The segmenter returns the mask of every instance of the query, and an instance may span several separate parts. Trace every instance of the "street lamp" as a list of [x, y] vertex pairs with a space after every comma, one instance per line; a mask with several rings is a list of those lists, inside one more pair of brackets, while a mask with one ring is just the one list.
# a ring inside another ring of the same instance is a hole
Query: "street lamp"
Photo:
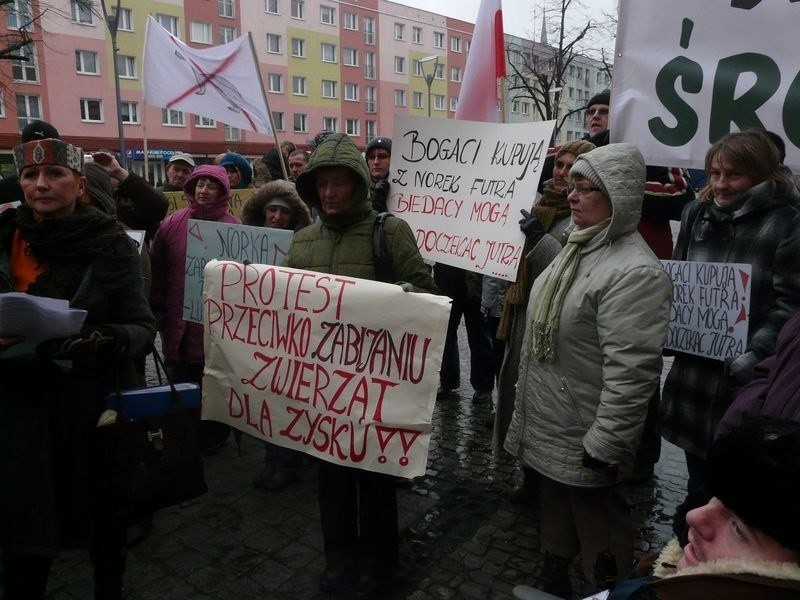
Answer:
[[[428, 117], [431, 117], [431, 89], [434, 78], [437, 71], [439, 58], [437, 55], [432, 55], [418, 60], [421, 71], [427, 86], [427, 107]], [[431, 62], [433, 63], [432, 73], [426, 73], [424, 65]]]
[[110, 14], [106, 6], [105, 0], [102, 0], [101, 4], [106, 24], [110, 34], [113, 59], [113, 72], [115, 84], [116, 104], [120, 159], [123, 165], [127, 164], [122, 113], [121, 94], [118, 70], [118, 61], [117, 61], [119, 50], [117, 43], [117, 36], [120, 13], [120, 0], [117, 0], [116, 7], [116, 12]]

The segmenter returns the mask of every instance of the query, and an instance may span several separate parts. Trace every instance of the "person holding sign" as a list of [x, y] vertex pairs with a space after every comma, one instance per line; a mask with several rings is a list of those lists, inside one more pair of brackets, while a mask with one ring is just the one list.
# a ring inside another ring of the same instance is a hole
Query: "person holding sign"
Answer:
[[[397, 216], [386, 219], [383, 227], [390, 269], [379, 268], [374, 252], [373, 231], [377, 214], [372, 208], [369, 195], [370, 176], [366, 163], [350, 137], [344, 134], [334, 133], [326, 137], [315, 150], [305, 171], [297, 179], [297, 190], [304, 201], [320, 211], [319, 221], [295, 233], [283, 266], [331, 274], [379, 280], [378, 273], [391, 270], [386, 282], [401, 285], [405, 291], [436, 292], [436, 287], [420, 255], [411, 228]], [[319, 499], [326, 565], [320, 581], [320, 589], [328, 595], [354, 586], [360, 598], [382, 598], [396, 567], [398, 558], [397, 503], [395, 478], [384, 474], [343, 466], [319, 460]]]
[[569, 200], [574, 226], [563, 249], [532, 285], [517, 386], [517, 400], [504, 447], [525, 465], [541, 473], [541, 544], [546, 556], [540, 589], [566, 598], [572, 593], [568, 572], [571, 561], [581, 551], [585, 576], [601, 589], [611, 586], [632, 566], [634, 533], [629, 509], [619, 485], [622, 477], [631, 470], [651, 397], [661, 369], [661, 352], [669, 319], [672, 282], [637, 231], [645, 180], [645, 165], [640, 151], [630, 144], [612, 144], [578, 156], [572, 168]]
[[[675, 260], [723, 263], [746, 263], [752, 265], [749, 322], [746, 346], [731, 351], [725, 361], [677, 352], [664, 386], [660, 417], [662, 436], [685, 450], [689, 476], [686, 500], [676, 513], [673, 527], [681, 538], [685, 533], [685, 511], [708, 501], [705, 485], [705, 459], [720, 420], [733, 400], [738, 386], [747, 383], [752, 377], [755, 364], [775, 352], [778, 333], [789, 317], [800, 309], [800, 213], [796, 208], [798, 190], [779, 163], [778, 149], [761, 130], [728, 133], [708, 150], [704, 164], [710, 181], [697, 200], [687, 205], [683, 212], [680, 231], [673, 256]], [[718, 320], [724, 318], [727, 299], [697, 295], [696, 312], [718, 329]], [[697, 285], [713, 286], [714, 280], [697, 275]]]

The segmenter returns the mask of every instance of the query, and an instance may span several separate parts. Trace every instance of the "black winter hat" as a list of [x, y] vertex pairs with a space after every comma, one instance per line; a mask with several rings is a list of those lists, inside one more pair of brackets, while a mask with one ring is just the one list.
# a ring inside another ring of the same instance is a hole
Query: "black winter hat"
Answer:
[[800, 423], [770, 418], [759, 418], [747, 422], [740, 427], [718, 438], [712, 446], [707, 463], [708, 491], [742, 519], [747, 525], [767, 534], [789, 550], [800, 551], [800, 511], [797, 506], [800, 489]]
[[585, 108], [589, 108], [596, 104], [610, 105], [610, 90], [606, 89], [592, 97], [587, 104]]
[[370, 141], [365, 150], [365, 157], [368, 158], [370, 153], [373, 149], [380, 148], [387, 150], [391, 155], [392, 143], [392, 139], [385, 137], [378, 137]]
[[21, 143], [26, 143], [31, 141], [52, 138], [60, 139], [60, 135], [57, 129], [51, 124], [41, 120], [35, 120], [26, 125], [21, 134]]

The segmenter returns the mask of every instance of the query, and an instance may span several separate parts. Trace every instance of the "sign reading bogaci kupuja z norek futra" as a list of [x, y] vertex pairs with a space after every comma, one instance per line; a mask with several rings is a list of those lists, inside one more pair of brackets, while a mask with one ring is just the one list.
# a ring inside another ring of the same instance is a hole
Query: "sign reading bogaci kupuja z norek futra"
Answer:
[[213, 261], [206, 265], [203, 304], [205, 344], [205, 374], [203, 382], [203, 418], [229, 424], [253, 436], [339, 464], [411, 478], [425, 473], [434, 404], [451, 300], [444, 296], [404, 292], [400, 286], [354, 278], [275, 266]]

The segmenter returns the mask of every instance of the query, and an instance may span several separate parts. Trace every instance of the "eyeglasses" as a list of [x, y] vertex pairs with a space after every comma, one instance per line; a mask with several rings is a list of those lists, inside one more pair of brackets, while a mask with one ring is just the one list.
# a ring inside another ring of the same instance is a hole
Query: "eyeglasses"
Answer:
[[605, 107], [593, 107], [595, 108], [590, 108], [585, 111], [586, 117], [591, 117], [597, 114], [604, 116], [609, 114], [609, 108]]
[[600, 191], [600, 187], [582, 186], [569, 186], [565, 189], [565, 193], [568, 197], [573, 191], [579, 195], [584, 197], [591, 193], [591, 192]]

